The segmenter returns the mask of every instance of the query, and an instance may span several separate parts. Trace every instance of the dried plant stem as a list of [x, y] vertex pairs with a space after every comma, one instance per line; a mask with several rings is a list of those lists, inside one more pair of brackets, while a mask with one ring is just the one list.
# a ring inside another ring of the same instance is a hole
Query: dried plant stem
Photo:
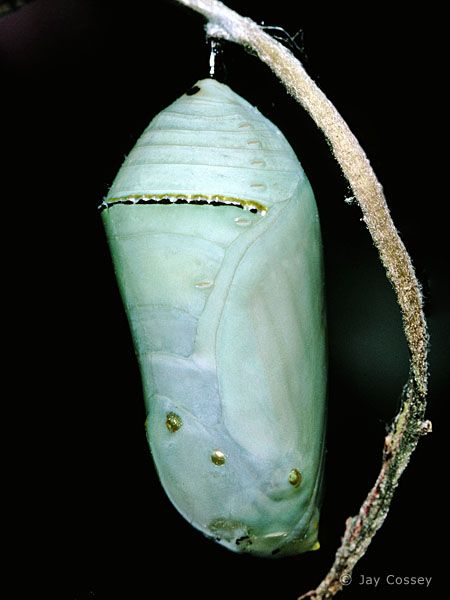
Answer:
[[357, 515], [348, 519], [344, 536], [332, 568], [317, 588], [300, 598], [330, 599], [339, 591], [359, 559], [363, 556], [373, 537], [384, 521], [400, 476], [407, 465], [421, 435], [431, 431], [431, 423], [424, 420], [427, 386], [427, 357], [428, 335], [422, 307], [422, 295], [410, 258], [393, 224], [382, 189], [362, 148], [337, 110], [308, 75], [300, 63], [289, 50], [268, 35], [253, 21], [236, 13], [217, 0], [177, 0], [182, 4], [199, 12], [207, 19], [207, 32], [209, 36], [233, 41], [253, 50], [279, 78], [288, 90], [307, 111], [329, 141], [333, 153], [350, 185], [363, 213], [363, 218], [377, 248], [388, 277], [394, 288], [401, 310], [404, 330], [410, 353], [410, 377], [404, 389], [401, 408], [384, 441], [383, 459], [380, 474]]

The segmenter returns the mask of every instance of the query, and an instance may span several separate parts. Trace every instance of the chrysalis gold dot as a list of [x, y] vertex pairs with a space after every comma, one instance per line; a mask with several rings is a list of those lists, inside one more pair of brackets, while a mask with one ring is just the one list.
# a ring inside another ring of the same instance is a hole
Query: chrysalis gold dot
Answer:
[[220, 466], [224, 465], [226, 461], [226, 457], [224, 453], [223, 452], [219, 450], [215, 450], [212, 454], [211, 456], [211, 460], [216, 466]]
[[205, 289], [209, 288], [213, 286], [213, 282], [210, 280], [203, 280], [205, 281], [200, 281], [195, 284], [195, 287], [201, 289]]
[[290, 471], [288, 478], [289, 483], [293, 486], [298, 488], [302, 480], [302, 476], [299, 470], [295, 468]]
[[169, 412], [166, 416], [166, 426], [169, 432], [174, 433], [180, 429], [182, 427], [183, 423], [181, 417], [175, 413], [171, 412]]

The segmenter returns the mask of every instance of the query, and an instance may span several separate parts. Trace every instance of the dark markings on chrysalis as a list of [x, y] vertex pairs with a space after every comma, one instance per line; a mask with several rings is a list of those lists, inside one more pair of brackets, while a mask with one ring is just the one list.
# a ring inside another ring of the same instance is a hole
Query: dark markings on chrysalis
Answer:
[[[145, 204], [148, 205], [164, 205], [185, 204], [202, 206], [200, 205], [219, 206], [225, 206], [229, 207], [233, 206], [240, 209], [244, 209], [245, 205], [235, 204], [230, 204], [229, 202], [225, 202], [210, 200], [189, 200], [181, 198], [175, 200], [167, 198], [160, 199], [156, 199], [122, 200], [109, 203], [106, 202], [99, 206], [100, 212], [106, 209], [120, 204], [125, 205]], [[258, 209], [254, 208], [247, 208], [248, 211], [254, 214], [258, 213]]]
[[193, 87], [189, 89], [186, 93], [186, 95], [190, 96], [194, 95], [199, 92], [201, 88], [198, 86], [193, 86]]

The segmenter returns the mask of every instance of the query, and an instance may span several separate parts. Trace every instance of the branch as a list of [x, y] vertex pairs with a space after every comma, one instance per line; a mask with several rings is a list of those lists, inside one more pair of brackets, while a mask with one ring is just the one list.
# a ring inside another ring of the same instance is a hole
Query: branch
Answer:
[[182, 4], [202, 14], [208, 21], [206, 29], [209, 36], [236, 42], [255, 52], [278, 77], [290, 93], [307, 111], [326, 137], [362, 211], [363, 217], [386, 271], [387, 276], [393, 286], [402, 315], [403, 326], [410, 354], [410, 375], [403, 391], [401, 407], [384, 441], [383, 458], [380, 473], [356, 517], [347, 518], [345, 534], [330, 571], [318, 587], [300, 598], [324, 599], [333, 597], [347, 581], [356, 563], [365, 553], [372, 539], [385, 520], [399, 479], [408, 463], [421, 435], [431, 432], [431, 423], [424, 420], [426, 401], [428, 370], [427, 358], [428, 342], [427, 326], [423, 312], [421, 289], [415, 275], [411, 260], [394, 226], [381, 186], [363, 150], [341, 115], [308, 75], [301, 64], [290, 51], [263, 31], [255, 22], [236, 13], [217, 0], [177, 0]]

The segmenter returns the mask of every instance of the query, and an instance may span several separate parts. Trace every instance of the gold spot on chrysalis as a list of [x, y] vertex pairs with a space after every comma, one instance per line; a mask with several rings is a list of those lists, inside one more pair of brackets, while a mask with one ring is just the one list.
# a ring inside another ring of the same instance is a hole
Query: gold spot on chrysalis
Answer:
[[317, 540], [311, 548], [312, 551], [315, 551], [320, 549], [320, 542], [318, 541]]
[[211, 460], [216, 466], [220, 466], [224, 465], [226, 461], [226, 457], [224, 453], [223, 452], [219, 450], [215, 450], [211, 455]]
[[205, 281], [200, 281], [195, 284], [195, 287], [200, 289], [204, 289], [209, 288], [213, 286], [213, 281], [209, 280], [203, 280]]
[[[115, 204], [129, 204], [144, 203], [157, 204], [160, 202], [164, 205], [168, 202], [172, 204], [204, 204], [213, 206], [214, 204], [223, 205], [232, 205], [239, 206], [246, 210], [260, 214], [263, 216], [267, 213], [268, 207], [254, 200], [244, 199], [224, 195], [186, 194], [167, 194], [131, 194], [124, 196], [106, 198], [99, 207], [101, 210], [109, 208]], [[256, 141], [250, 141], [249, 144], [260, 143]]]
[[250, 536], [250, 532], [247, 526], [240, 522], [227, 519], [228, 518], [217, 518], [208, 525], [208, 529], [213, 533], [215, 538], [223, 539], [230, 542], [235, 541], [237, 546], [242, 545], [249, 541], [251, 544]]
[[295, 468], [290, 471], [288, 478], [289, 483], [293, 486], [298, 488], [302, 480], [302, 476], [299, 470]]
[[171, 412], [169, 412], [166, 416], [166, 426], [169, 432], [174, 433], [180, 429], [182, 427], [183, 423], [181, 417], [175, 413]]
[[250, 219], [242, 217], [238, 217], [234, 219], [234, 222], [239, 226], [243, 226], [245, 227], [251, 225], [252, 221]]

